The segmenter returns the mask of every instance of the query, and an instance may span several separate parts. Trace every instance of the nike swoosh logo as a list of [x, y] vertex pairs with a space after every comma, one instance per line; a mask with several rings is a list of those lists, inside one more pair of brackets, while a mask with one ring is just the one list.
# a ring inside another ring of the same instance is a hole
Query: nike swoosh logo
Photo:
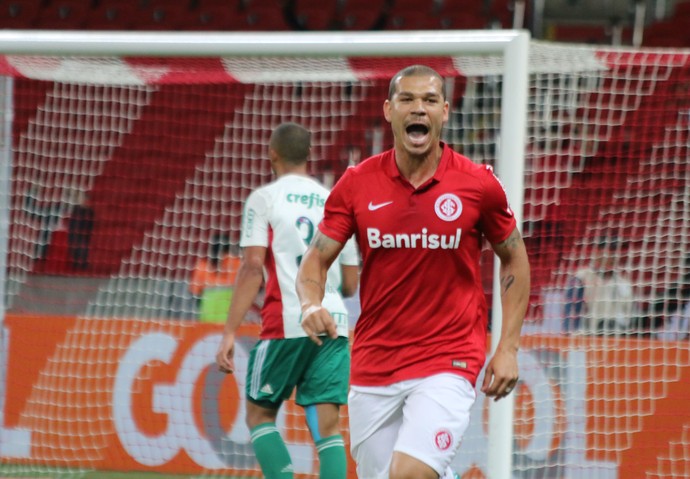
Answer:
[[368, 208], [369, 211], [374, 211], [391, 204], [393, 203], [393, 201], [390, 201], [386, 202], [377, 204], [373, 204], [372, 202], [369, 203]]

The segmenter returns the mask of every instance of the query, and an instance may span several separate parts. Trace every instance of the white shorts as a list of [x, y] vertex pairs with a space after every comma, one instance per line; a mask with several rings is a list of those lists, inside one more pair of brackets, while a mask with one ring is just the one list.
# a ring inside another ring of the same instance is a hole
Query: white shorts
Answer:
[[466, 378], [453, 374], [445, 373], [424, 378], [405, 381], [382, 387], [365, 387], [351, 386], [348, 403], [351, 451], [357, 465], [358, 479], [388, 479], [388, 473], [393, 452], [398, 451], [413, 457], [428, 465], [442, 476], [456, 454], [470, 419], [470, 410], [476, 398], [475, 390]]

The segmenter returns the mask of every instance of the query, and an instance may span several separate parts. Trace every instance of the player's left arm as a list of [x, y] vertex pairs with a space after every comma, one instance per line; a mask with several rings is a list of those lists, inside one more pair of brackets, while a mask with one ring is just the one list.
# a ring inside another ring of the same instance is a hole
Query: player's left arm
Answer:
[[517, 356], [522, 325], [529, 301], [530, 289], [530, 269], [526, 247], [519, 231], [516, 227], [504, 241], [491, 245], [500, 261], [500, 287], [502, 310], [501, 336], [495, 352], [486, 369], [482, 390], [485, 394], [498, 400], [509, 394], [518, 382], [518, 367]]

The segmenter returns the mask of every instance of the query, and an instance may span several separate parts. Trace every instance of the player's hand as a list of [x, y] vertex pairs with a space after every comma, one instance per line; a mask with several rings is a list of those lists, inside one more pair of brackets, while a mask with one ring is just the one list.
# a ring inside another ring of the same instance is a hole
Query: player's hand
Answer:
[[225, 333], [222, 338], [216, 354], [216, 361], [219, 371], [228, 374], [232, 374], [235, 368], [234, 361], [234, 349], [235, 339], [234, 334]]
[[481, 390], [488, 397], [494, 397], [495, 402], [502, 399], [512, 392], [519, 380], [518, 373], [517, 350], [501, 348], [500, 344], [495, 353], [488, 364], [486, 368], [484, 379]]
[[302, 328], [310, 339], [318, 345], [322, 345], [322, 341], [318, 336], [325, 333], [330, 337], [335, 339], [338, 335], [335, 321], [325, 308], [314, 305], [303, 308], [301, 323]]

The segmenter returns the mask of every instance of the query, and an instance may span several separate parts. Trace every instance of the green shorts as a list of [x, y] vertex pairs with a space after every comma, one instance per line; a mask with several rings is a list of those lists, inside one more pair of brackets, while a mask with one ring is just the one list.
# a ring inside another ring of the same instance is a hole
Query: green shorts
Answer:
[[306, 337], [302, 338], [263, 340], [258, 341], [250, 353], [247, 371], [246, 396], [249, 401], [266, 408], [277, 409], [292, 393], [296, 387], [296, 403], [303, 407], [315, 404], [328, 403], [346, 405], [349, 386], [350, 358], [349, 339], [345, 337], [331, 338], [322, 338], [323, 343], [320, 347]]

